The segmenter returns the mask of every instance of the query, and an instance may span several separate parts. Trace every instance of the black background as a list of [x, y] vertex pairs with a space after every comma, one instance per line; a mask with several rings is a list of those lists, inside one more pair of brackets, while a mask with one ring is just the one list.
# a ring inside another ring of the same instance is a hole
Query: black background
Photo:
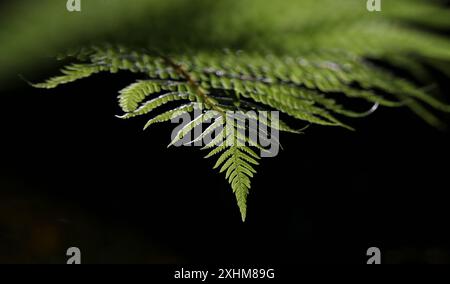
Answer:
[[[450, 247], [448, 189], [449, 133], [437, 131], [425, 124], [407, 109], [380, 109], [366, 119], [347, 121], [358, 130], [354, 132], [343, 129], [312, 126], [302, 135], [283, 134], [280, 139], [284, 149], [277, 157], [263, 160], [249, 196], [247, 222], [241, 222], [235, 199], [224, 177], [212, 168], [215, 160], [202, 158], [206, 154], [195, 148], [165, 148], [169, 142], [172, 124], [161, 125], [142, 131], [145, 119], [123, 121], [113, 116], [120, 113], [116, 100], [117, 91], [132, 82], [137, 77], [125, 73], [100, 75], [52, 90], [37, 90], [19, 80], [1, 94], [0, 130], [1, 135], [0, 180], [0, 263], [64, 263], [66, 249], [74, 245], [81, 249], [83, 263], [253, 263], [268, 264], [291, 263], [366, 263], [366, 249], [373, 246], [381, 248], [384, 263], [450, 263]], [[444, 94], [448, 94], [448, 83], [436, 74]]]

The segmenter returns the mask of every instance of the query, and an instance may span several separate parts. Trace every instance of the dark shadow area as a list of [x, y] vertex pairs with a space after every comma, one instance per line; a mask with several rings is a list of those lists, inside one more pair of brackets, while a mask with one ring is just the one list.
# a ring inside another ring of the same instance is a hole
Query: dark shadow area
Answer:
[[[0, 191], [0, 263], [64, 263], [66, 248], [77, 245], [83, 252], [83, 262], [95, 263], [365, 263], [367, 247], [376, 246], [382, 250], [384, 263], [450, 263], [448, 187], [449, 134], [432, 129], [406, 109], [381, 109], [367, 118], [349, 122], [358, 130], [354, 132], [339, 128], [310, 127], [304, 135], [281, 135], [283, 148], [278, 157], [264, 160], [254, 181], [249, 199], [248, 221], [242, 224], [234, 197], [224, 177], [211, 169], [215, 161], [202, 159], [205, 153], [193, 148], [165, 148], [170, 139], [171, 126], [160, 125], [143, 132], [144, 119], [123, 121], [113, 116], [119, 113], [115, 98], [117, 91], [133, 81], [134, 75], [125, 74], [101, 75], [49, 91], [34, 89], [23, 83], [20, 88], [2, 94], [2, 105], [7, 106], [0, 114], [1, 136]], [[441, 82], [442, 88], [448, 91], [447, 82]]]

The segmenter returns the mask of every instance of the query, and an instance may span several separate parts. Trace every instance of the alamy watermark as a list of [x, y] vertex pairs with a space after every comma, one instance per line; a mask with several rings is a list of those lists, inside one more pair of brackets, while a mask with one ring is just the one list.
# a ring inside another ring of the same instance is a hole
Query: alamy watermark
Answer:
[[370, 247], [367, 251], [367, 253], [366, 253], [369, 258], [367, 261], [367, 264], [381, 264], [381, 250], [377, 247]]
[[367, 10], [370, 12], [380, 12], [382, 11], [382, 7], [381, 0], [367, 0]]
[[[367, 10], [370, 12], [380, 12], [382, 11], [382, 7], [381, 0], [367, 0]], [[69, 12], [81, 12], [81, 0], [67, 0], [66, 7]]]
[[[172, 141], [171, 145], [179, 147], [182, 146], [195, 146], [199, 147], [210, 146], [232, 146], [237, 144], [237, 146], [257, 146], [261, 151], [261, 157], [274, 157], [278, 154], [280, 146], [279, 137], [280, 124], [278, 111], [249, 111], [245, 112], [241, 111], [221, 113], [211, 110], [205, 112], [201, 109], [196, 108], [192, 116], [188, 113], [174, 117], [170, 122], [179, 124], [172, 132]], [[211, 124], [205, 129], [203, 129], [205, 124]]]
[[[248, 269], [250, 270], [237, 269], [238, 272], [236, 274], [236, 270], [219, 269], [219, 273], [210, 273], [207, 271], [198, 271], [186, 270], [182, 268], [181, 270], [176, 270], [174, 277], [176, 279], [201, 279], [205, 281], [208, 275], [215, 277], [218, 279], [235, 278], [274, 278], [274, 270], [272, 269], [265, 270], [261, 269]], [[71, 247], [66, 250], [66, 255], [68, 258], [66, 262], [68, 264], [81, 264], [81, 250], [77, 247]], [[366, 256], [370, 258], [367, 259], [367, 264], [381, 264], [381, 250], [377, 247], [371, 247], [367, 249]]]
[[81, 12], [81, 0], [68, 0], [66, 4], [66, 7], [69, 12]]
[[69, 258], [68, 258], [66, 263], [69, 264], [81, 264], [81, 250], [77, 247], [71, 247], [67, 249], [66, 254]]

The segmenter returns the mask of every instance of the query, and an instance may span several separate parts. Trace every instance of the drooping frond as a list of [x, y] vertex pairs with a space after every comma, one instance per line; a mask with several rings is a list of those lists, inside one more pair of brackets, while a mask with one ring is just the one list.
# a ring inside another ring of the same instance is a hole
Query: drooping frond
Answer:
[[[163, 6], [167, 13], [160, 19], [170, 33], [153, 30], [149, 34], [152, 49], [135, 49], [110, 45], [87, 47], [71, 52], [66, 58], [79, 62], [62, 69], [62, 75], [33, 86], [41, 88], [52, 88], [103, 72], [115, 73], [125, 71], [145, 75], [145, 79], [133, 83], [119, 92], [118, 100], [123, 113], [119, 117], [125, 119], [149, 115], [145, 129], [151, 125], [194, 113], [192, 120], [173, 135], [170, 145], [200, 145], [210, 153], [205, 157], [217, 157], [216, 167], [225, 174], [237, 199], [243, 221], [247, 215], [247, 197], [256, 166], [266, 150], [257, 135], [274, 138], [272, 142], [280, 144], [274, 132], [301, 133], [304, 126], [314, 125], [340, 127], [351, 129], [351, 119], [364, 117], [371, 114], [379, 107], [408, 107], [430, 125], [443, 128], [438, 112], [450, 112], [450, 107], [427, 92], [428, 77], [427, 66], [432, 66], [450, 76], [450, 41], [437, 33], [426, 32], [426, 29], [443, 30], [450, 28], [450, 12], [429, 1], [415, 0], [385, 1], [382, 15], [369, 15], [360, 0], [333, 1], [299, 0], [276, 1], [268, 0], [196, 0], [185, 5], [167, 0]], [[204, 7], [208, 3], [209, 11], [197, 14], [199, 21], [185, 22], [173, 17], [171, 11], [180, 11], [181, 19], [190, 19], [192, 10], [185, 7]], [[299, 122], [299, 126], [290, 126], [270, 111], [281, 112], [281, 118]], [[191, 137], [190, 133], [203, 126], [208, 126], [195, 137]], [[222, 17], [224, 3], [233, 17]], [[168, 33], [174, 36], [174, 46], [165, 39]], [[211, 42], [222, 47], [236, 47], [225, 50], [212, 47]], [[151, 114], [160, 107], [168, 108], [157, 115]], [[203, 40], [203, 34], [208, 34], [210, 38]]]
[[148, 128], [150, 126], [156, 123], [166, 122], [171, 120], [184, 114], [188, 114], [192, 112], [197, 107], [199, 107], [197, 103], [191, 103], [189, 104], [183, 105], [175, 109], [170, 110], [159, 115], [149, 120], [144, 127], [144, 130]]
[[[169, 145], [169, 147], [175, 145], [188, 134], [196, 127], [210, 121], [211, 119], [216, 117], [220, 115], [219, 114], [213, 111], [209, 111], [205, 113], [202, 113], [197, 117], [187, 124], [177, 132], [174, 138]], [[202, 138], [202, 136], [199, 137]]]
[[[269, 135], [261, 126], [274, 130], [296, 133], [302, 132], [273, 117], [264, 111], [276, 110], [308, 124], [345, 127], [351, 129], [342, 119], [361, 117], [370, 114], [377, 106], [393, 107], [408, 106], [432, 125], [441, 126], [440, 122], [430, 110], [450, 111], [449, 107], [428, 95], [409, 81], [395, 76], [369, 63], [357, 56], [343, 53], [335, 59], [332, 52], [309, 52], [296, 57], [237, 52], [218, 52], [163, 56], [143, 50], [137, 51], [121, 47], [116, 48], [107, 46], [84, 49], [82, 57], [88, 62], [69, 66], [63, 70], [63, 74], [35, 87], [51, 88], [83, 78], [102, 71], [115, 72], [122, 70], [147, 74], [148, 79], [135, 82], [119, 92], [118, 100], [124, 114], [118, 117], [126, 119], [149, 114], [158, 108], [171, 102], [179, 105], [149, 119], [144, 129], [156, 123], [166, 122], [199, 109], [200, 114], [178, 131], [169, 146], [205, 142], [203, 149], [210, 149], [209, 157], [220, 154], [215, 168], [221, 167], [219, 172], [224, 172], [236, 196], [243, 221], [246, 217], [246, 202], [250, 187], [250, 180], [256, 172], [254, 168], [260, 157], [251, 148], [259, 149], [262, 153], [267, 150], [259, 144], [258, 139], [251, 139], [244, 133]], [[345, 100], [360, 100], [368, 102], [369, 111], [357, 111], [337, 102]], [[194, 129], [206, 124], [210, 125], [189, 143], [184, 140]], [[261, 127], [249, 127], [247, 121], [253, 118]], [[280, 142], [274, 137], [275, 144]]]
[[[221, 104], [233, 104], [234, 109], [257, 109], [251, 103], [258, 103], [272, 109], [277, 109], [293, 117], [312, 124], [331, 125], [347, 127], [337, 116], [358, 117], [366, 113], [352, 110], [338, 103], [339, 100], [348, 99], [364, 100], [370, 103], [388, 107], [407, 106], [417, 109], [417, 105], [428, 106], [443, 111], [450, 111], [449, 107], [428, 95], [412, 83], [397, 77], [374, 66], [355, 56], [343, 54], [337, 59], [333, 59], [333, 53], [307, 53], [299, 57], [283, 57], [272, 55], [216, 52], [218, 53], [200, 53], [194, 56], [174, 56], [170, 59], [181, 68], [202, 88], [210, 91], [210, 97], [216, 99], [218, 108]], [[155, 55], [129, 50], [125, 48], [102, 48], [96, 47], [91, 50], [89, 68], [81, 72], [83, 78], [90, 72], [126, 70], [133, 72], [141, 72], [147, 74], [151, 80], [138, 82], [121, 91], [119, 98], [120, 104], [124, 111], [128, 113], [135, 110], [148, 95], [165, 91], [169, 92], [183, 93], [187, 96], [199, 98], [197, 90], [189, 83], [177, 69], [162, 58]], [[53, 78], [44, 85], [35, 85], [39, 87], [53, 88], [59, 84], [74, 81], [76, 77], [67, 80], [67, 75]], [[435, 126], [440, 126], [439, 122], [425, 107], [423, 112], [418, 114]], [[169, 98], [180, 98], [180, 96], [173, 96]]]
[[181, 93], [185, 92], [185, 84], [181, 83], [173, 83], [157, 82], [149, 80], [144, 81], [139, 81], [130, 85], [124, 89], [120, 91], [119, 100], [119, 104], [124, 112], [133, 112], [146, 97], [152, 94], [159, 93], [164, 91], [166, 92]]
[[143, 115], [146, 114], [159, 107], [170, 102], [181, 100], [185, 100], [189, 99], [190, 95], [185, 93], [182, 93], [173, 92], [169, 93], [166, 93], [144, 103], [144, 104], [134, 111], [128, 113], [122, 116], [119, 116], [119, 118], [130, 118]]
[[231, 146], [231, 148], [222, 154], [221, 159], [227, 155], [226, 163], [225, 161], [219, 172], [226, 172], [226, 177], [231, 185], [232, 189], [236, 196], [237, 202], [241, 212], [242, 220], [245, 221], [247, 214], [247, 198], [251, 184], [250, 180], [256, 172], [253, 167], [254, 165], [258, 165], [258, 162], [248, 154], [249, 149], [244, 146]]
[[237, 203], [241, 213], [242, 220], [245, 221], [247, 214], [247, 198], [251, 185], [251, 179], [256, 173], [255, 166], [259, 164], [260, 156], [254, 152], [251, 148], [247, 146], [243, 143], [239, 143], [239, 137], [237, 134], [239, 131], [234, 123], [227, 120], [227, 123], [231, 123], [231, 127], [225, 127], [224, 132], [228, 131], [231, 138], [223, 142], [223, 145], [217, 147], [211, 151], [206, 157], [210, 157], [218, 154], [222, 152], [213, 168], [216, 169], [220, 167], [220, 173], [225, 172], [225, 177], [229, 182], [237, 200]]
[[66, 84], [80, 79], [89, 77], [94, 74], [102, 71], [106, 71], [107, 69], [100, 65], [96, 64], [72, 64], [61, 70], [64, 75], [51, 78], [45, 82], [37, 84], [33, 84], [34, 87], [39, 88], [44, 88], [49, 89], [54, 88], [62, 84]]

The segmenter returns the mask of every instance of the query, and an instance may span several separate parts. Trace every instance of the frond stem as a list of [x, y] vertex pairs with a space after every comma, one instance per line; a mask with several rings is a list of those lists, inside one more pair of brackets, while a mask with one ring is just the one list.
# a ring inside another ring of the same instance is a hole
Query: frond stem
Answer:
[[161, 55], [162, 59], [178, 73], [182, 77], [186, 80], [189, 85], [195, 90], [197, 95], [207, 106], [223, 115], [225, 115], [226, 110], [219, 106], [219, 104], [214, 99], [210, 97], [207, 93], [192, 77], [187, 70], [186, 70], [179, 64], [178, 64], [168, 57]]

